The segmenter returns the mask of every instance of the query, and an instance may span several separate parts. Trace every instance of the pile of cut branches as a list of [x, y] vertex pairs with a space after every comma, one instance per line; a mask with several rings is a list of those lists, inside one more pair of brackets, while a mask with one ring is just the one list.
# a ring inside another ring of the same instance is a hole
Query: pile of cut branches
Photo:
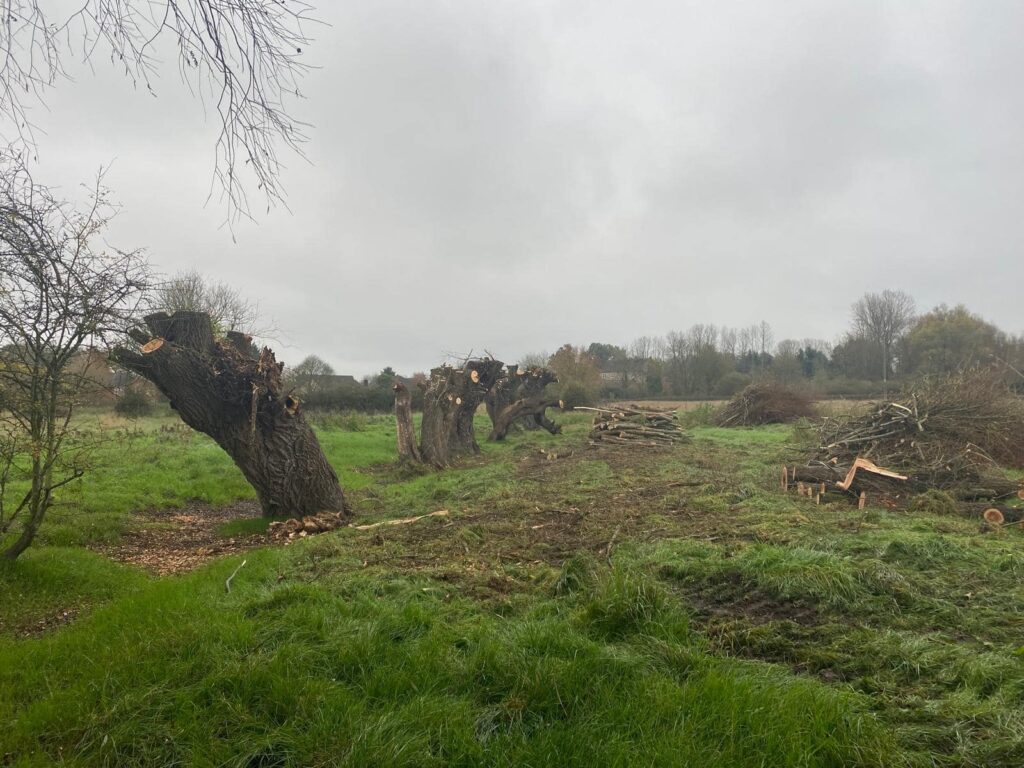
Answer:
[[807, 394], [775, 382], [757, 382], [749, 385], [736, 395], [722, 408], [716, 419], [716, 425], [725, 427], [756, 426], [766, 424], [791, 422], [803, 417], [810, 418], [815, 416], [812, 400]]
[[[1024, 467], [1024, 400], [1013, 393], [998, 372], [974, 371], [922, 381], [898, 402], [878, 403], [862, 416], [824, 419], [819, 432], [819, 446], [805, 468], [797, 468], [793, 480], [831, 483], [845, 481], [847, 492], [853, 488], [882, 491], [897, 484], [908, 491], [919, 492], [930, 488], [943, 490], [962, 500], [998, 498], [1016, 493], [1020, 484], [1007, 478], [1001, 467]], [[853, 464], [858, 460], [906, 477], [906, 482], [869, 470], [859, 474]]]
[[668, 447], [689, 439], [676, 419], [675, 411], [658, 411], [642, 410], [634, 406], [627, 408], [610, 409], [578, 407], [573, 410], [591, 411], [595, 413], [594, 424], [589, 436], [592, 443], [612, 443], [658, 447]]

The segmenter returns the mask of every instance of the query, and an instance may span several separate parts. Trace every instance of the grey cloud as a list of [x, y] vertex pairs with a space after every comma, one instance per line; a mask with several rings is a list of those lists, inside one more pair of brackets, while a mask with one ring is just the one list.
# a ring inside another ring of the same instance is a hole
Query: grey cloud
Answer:
[[893, 286], [914, 292], [922, 306], [962, 300], [1009, 330], [1024, 331], [1016, 285], [1024, 278], [1020, 200], [1024, 198], [1024, 98], [1018, 85], [1024, 54], [1018, 43], [1024, 11], [1017, 3], [745, 2], [545, 2], [491, 3], [384, 0], [324, 4], [310, 59], [321, 67], [309, 77], [298, 115], [312, 123], [307, 163], [290, 157], [285, 177], [291, 212], [278, 208], [237, 229], [233, 243], [217, 204], [201, 207], [209, 186], [216, 126], [176, 83], [172, 63], [158, 85], [159, 99], [135, 91], [105, 67], [54, 93], [41, 146], [44, 171], [68, 186], [116, 156], [109, 179], [126, 205], [112, 237], [118, 244], [147, 246], [165, 271], [195, 266], [259, 299], [280, 328], [286, 360], [317, 352], [344, 371], [360, 374], [391, 364], [405, 371], [429, 368], [447, 351], [489, 350], [508, 359], [569, 341], [625, 341], [701, 322], [746, 324], [766, 318], [781, 337], [836, 336], [847, 324], [849, 304], [864, 291]]

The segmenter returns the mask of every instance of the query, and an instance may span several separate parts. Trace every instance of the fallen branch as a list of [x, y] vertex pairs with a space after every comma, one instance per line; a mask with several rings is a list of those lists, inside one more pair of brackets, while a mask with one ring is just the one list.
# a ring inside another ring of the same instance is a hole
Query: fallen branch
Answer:
[[446, 517], [450, 514], [448, 510], [440, 510], [435, 512], [413, 517], [388, 520], [370, 524], [354, 526], [355, 530], [369, 530], [384, 526], [404, 525], [414, 523], [425, 518], [436, 517]]

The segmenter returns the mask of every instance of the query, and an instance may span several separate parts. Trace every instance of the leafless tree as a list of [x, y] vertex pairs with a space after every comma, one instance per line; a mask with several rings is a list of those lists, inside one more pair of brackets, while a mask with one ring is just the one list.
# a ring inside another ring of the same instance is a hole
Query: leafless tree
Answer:
[[742, 357], [758, 352], [758, 326], [752, 325], [740, 329], [738, 333], [738, 355]]
[[552, 354], [542, 351], [533, 353], [526, 354], [520, 357], [519, 361], [519, 365], [524, 368], [542, 368], [548, 365]]
[[53, 500], [54, 491], [83, 475], [80, 448], [72, 438], [71, 419], [78, 399], [90, 383], [89, 361], [103, 356], [86, 354], [93, 345], [104, 346], [105, 336], [122, 328], [143, 294], [147, 281], [146, 261], [140, 251], [118, 251], [102, 245], [105, 230], [115, 212], [100, 177], [91, 191], [91, 206], [79, 211], [54, 196], [51, 190], [34, 182], [18, 156], [0, 155], [0, 543], [0, 557], [13, 560], [31, 545]]
[[24, 142], [31, 143], [34, 132], [29, 115], [32, 102], [44, 102], [49, 89], [68, 77], [66, 57], [80, 54], [88, 64], [105, 55], [133, 83], [153, 92], [153, 78], [158, 67], [157, 48], [165, 38], [178, 48], [180, 74], [190, 90], [212, 106], [219, 118], [215, 172], [232, 214], [248, 212], [248, 203], [240, 172], [245, 167], [269, 201], [281, 200], [279, 143], [296, 150], [305, 139], [305, 126], [290, 115], [290, 99], [302, 96], [297, 85], [309, 67], [302, 59], [310, 40], [304, 30], [312, 21], [312, 6], [302, 0], [81, 0], [69, 11], [53, 0], [0, 0], [0, 110]]
[[245, 298], [233, 287], [225, 283], [211, 281], [196, 270], [179, 273], [169, 280], [156, 285], [149, 300], [151, 311], [163, 311], [172, 314], [177, 311], [201, 312], [209, 315], [213, 324], [215, 333], [222, 335], [231, 329], [252, 336], [267, 336], [270, 330], [256, 327], [261, 316], [258, 304]]
[[727, 327], [720, 328], [720, 351], [728, 357], [734, 359], [737, 355], [739, 341], [738, 340], [738, 333], [735, 328]]
[[762, 320], [757, 327], [757, 338], [760, 348], [761, 355], [764, 356], [768, 354], [772, 347], [774, 342], [774, 334], [771, 325], [766, 321]]
[[286, 372], [286, 384], [291, 387], [300, 395], [304, 396], [310, 393], [319, 391], [322, 387], [322, 377], [333, 375], [335, 370], [327, 363], [316, 355], [309, 355], [298, 364]]
[[629, 357], [632, 363], [632, 371], [635, 383], [643, 385], [646, 380], [651, 360], [656, 353], [656, 344], [655, 339], [649, 336], [639, 336], [629, 345]]
[[909, 328], [913, 320], [915, 312], [915, 305], [912, 297], [903, 291], [887, 289], [878, 294], [867, 293], [853, 305], [853, 315], [855, 328], [865, 336], [878, 344], [882, 351], [882, 371], [883, 389], [886, 395], [892, 359], [892, 348], [897, 341]]

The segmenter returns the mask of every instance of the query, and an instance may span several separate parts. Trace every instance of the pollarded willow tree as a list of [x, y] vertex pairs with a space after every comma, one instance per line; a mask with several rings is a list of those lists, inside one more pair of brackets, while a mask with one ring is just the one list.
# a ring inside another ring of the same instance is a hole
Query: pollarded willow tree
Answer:
[[212, 438], [228, 453], [256, 491], [264, 516], [302, 517], [328, 511], [349, 514], [338, 478], [325, 456], [313, 430], [303, 416], [299, 400], [292, 396], [282, 380], [283, 366], [267, 346], [257, 351], [248, 335], [236, 331], [216, 336], [210, 315], [200, 312], [178, 311], [172, 314], [161, 312], [145, 316], [144, 327], [134, 327], [129, 334], [139, 349], [118, 348], [113, 355], [116, 362], [153, 383], [168, 399], [186, 424]]
[[403, 461], [421, 461], [438, 468], [446, 467], [458, 456], [480, 452], [473, 426], [474, 415], [487, 393], [500, 377], [503, 366], [502, 361], [486, 358], [466, 360], [460, 367], [445, 365], [432, 369], [428, 381], [424, 384], [423, 411], [420, 442], [417, 450], [411, 410], [411, 396], [404, 384], [397, 381], [393, 388], [396, 394], [395, 412], [398, 429], [398, 443], [399, 459]]
[[416, 445], [411, 406], [411, 394], [405, 384], [399, 381], [394, 386], [399, 461], [423, 462], [439, 468], [447, 467], [455, 457], [481, 451], [475, 437], [474, 416], [480, 404], [486, 401], [494, 425], [489, 440], [502, 440], [514, 423], [526, 421], [556, 434], [561, 429], [546, 417], [545, 410], [550, 407], [560, 407], [560, 400], [545, 393], [547, 385], [558, 380], [552, 371], [540, 368], [523, 369], [511, 366], [505, 371], [503, 362], [491, 358], [466, 360], [460, 367], [445, 365], [432, 369], [429, 380], [423, 385], [423, 413], [420, 444]]
[[446, 365], [432, 369], [424, 390], [423, 417], [421, 427], [420, 453], [424, 461], [438, 467], [447, 466], [455, 456], [480, 452], [472, 423], [477, 409], [487, 393], [499, 378], [504, 364], [500, 361], [486, 358], [466, 361], [460, 368]]
[[518, 427], [526, 429], [544, 428], [554, 435], [562, 429], [546, 416], [547, 409], [563, 406], [560, 399], [547, 393], [547, 386], [558, 382], [558, 376], [549, 369], [537, 366], [528, 368], [510, 365], [486, 395], [486, 406], [493, 426], [489, 439], [495, 441], [503, 440], [511, 429]]
[[72, 417], [81, 396], [101, 383], [106, 366], [105, 356], [97, 352], [111, 335], [121, 331], [143, 295], [150, 277], [142, 252], [116, 250], [104, 244], [103, 235], [115, 211], [101, 177], [90, 191], [90, 204], [80, 210], [55, 196], [51, 190], [34, 182], [19, 156], [0, 155], [0, 558], [15, 559], [31, 545], [59, 488], [83, 475], [86, 449], [73, 435]]

